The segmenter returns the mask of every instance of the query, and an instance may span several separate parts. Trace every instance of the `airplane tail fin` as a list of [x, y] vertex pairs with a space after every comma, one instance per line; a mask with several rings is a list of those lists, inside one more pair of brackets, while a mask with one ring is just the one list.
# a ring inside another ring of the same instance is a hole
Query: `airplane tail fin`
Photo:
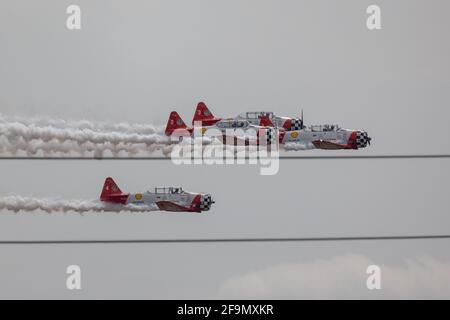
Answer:
[[259, 124], [260, 126], [275, 127], [275, 126], [271, 120], [270, 120], [268, 116], [264, 115], [260, 117], [260, 122]]
[[187, 129], [187, 127], [186, 125], [180, 116], [176, 111], [172, 111], [170, 114], [165, 131], [166, 136], [170, 136], [175, 130], [180, 129]]
[[199, 102], [195, 111], [194, 118], [193, 116], [192, 124], [193, 124], [197, 121], [203, 122], [205, 120], [210, 120], [215, 119], [214, 115], [213, 115], [204, 102]]
[[103, 188], [101, 194], [100, 198], [101, 200], [105, 200], [112, 195], [115, 195], [122, 194], [122, 192], [120, 189], [111, 177], [107, 177], [105, 180]]

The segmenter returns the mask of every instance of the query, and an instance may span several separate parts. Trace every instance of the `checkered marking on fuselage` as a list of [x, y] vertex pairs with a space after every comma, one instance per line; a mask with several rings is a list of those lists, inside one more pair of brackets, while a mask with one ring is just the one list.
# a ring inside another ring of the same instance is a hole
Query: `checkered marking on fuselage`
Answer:
[[271, 144], [275, 143], [275, 130], [271, 128], [268, 128], [265, 130], [266, 134], [266, 141], [268, 145]]
[[302, 120], [297, 118], [293, 119], [291, 119], [291, 126], [290, 130], [292, 131], [297, 130], [301, 130], [302, 128]]
[[358, 131], [357, 133], [356, 142], [357, 148], [363, 148], [367, 146], [370, 140], [367, 132], [362, 131]]
[[207, 194], [206, 195], [202, 195], [200, 199], [200, 205], [199, 203], [200, 210], [209, 210], [212, 204], [212, 200], [211, 195]]

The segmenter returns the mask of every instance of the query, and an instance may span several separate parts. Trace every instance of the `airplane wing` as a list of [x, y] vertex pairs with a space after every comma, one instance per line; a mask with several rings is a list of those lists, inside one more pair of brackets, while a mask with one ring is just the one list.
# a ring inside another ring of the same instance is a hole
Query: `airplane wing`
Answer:
[[325, 140], [314, 140], [316, 141], [312, 141], [312, 142], [316, 148], [321, 149], [330, 150], [347, 149], [351, 149], [350, 146], [346, 145], [347, 144], [342, 144], [331, 141]]
[[160, 210], [176, 212], [200, 212], [200, 210], [196, 210], [190, 207], [185, 207], [173, 202], [169, 201], [157, 201], [156, 204]]

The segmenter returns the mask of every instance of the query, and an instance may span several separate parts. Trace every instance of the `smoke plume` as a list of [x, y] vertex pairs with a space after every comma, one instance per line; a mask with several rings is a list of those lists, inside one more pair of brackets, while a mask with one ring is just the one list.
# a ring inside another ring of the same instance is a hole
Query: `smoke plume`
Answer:
[[38, 118], [27, 119], [15, 117], [7, 117], [0, 115], [0, 153], [12, 155], [23, 153], [29, 156], [42, 155], [46, 156], [55, 155], [76, 155], [80, 156], [91, 155], [101, 158], [107, 151], [113, 156], [147, 155], [156, 151], [160, 151], [164, 154], [171, 153], [171, 140], [163, 132], [163, 128], [146, 125], [122, 123], [116, 124], [110, 124], [101, 122], [81, 121], [68, 121], [56, 119]]
[[30, 212], [38, 210], [44, 211], [49, 213], [56, 212], [75, 212], [79, 213], [92, 212], [141, 212], [156, 211], [159, 209], [155, 206], [135, 205], [131, 204], [125, 205], [112, 204], [93, 199], [91, 200], [68, 200], [60, 199], [40, 198], [16, 196], [0, 197], [0, 210], [7, 210], [15, 212]]

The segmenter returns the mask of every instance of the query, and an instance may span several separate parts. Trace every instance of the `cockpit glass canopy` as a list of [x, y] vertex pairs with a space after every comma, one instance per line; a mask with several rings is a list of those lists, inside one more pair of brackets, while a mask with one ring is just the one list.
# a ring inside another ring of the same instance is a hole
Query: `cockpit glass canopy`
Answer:
[[236, 121], [232, 123], [234, 129], [235, 128], [242, 128], [246, 126], [246, 122], [242, 121]]
[[248, 122], [243, 120], [225, 120], [217, 123], [217, 127], [224, 129], [233, 128], [243, 128], [247, 126], [248, 124]]
[[340, 129], [338, 125], [333, 125], [326, 124], [322, 125], [313, 125], [310, 127], [311, 131], [317, 132], [321, 132], [336, 131]]
[[273, 118], [273, 112], [259, 111], [253, 111], [251, 112], [245, 112], [240, 114], [239, 117], [241, 118], [253, 120], [258, 119], [262, 116], [266, 116], [271, 119]]
[[155, 193], [158, 194], [179, 194], [183, 193], [183, 189], [180, 187], [156, 187], [155, 189]]

